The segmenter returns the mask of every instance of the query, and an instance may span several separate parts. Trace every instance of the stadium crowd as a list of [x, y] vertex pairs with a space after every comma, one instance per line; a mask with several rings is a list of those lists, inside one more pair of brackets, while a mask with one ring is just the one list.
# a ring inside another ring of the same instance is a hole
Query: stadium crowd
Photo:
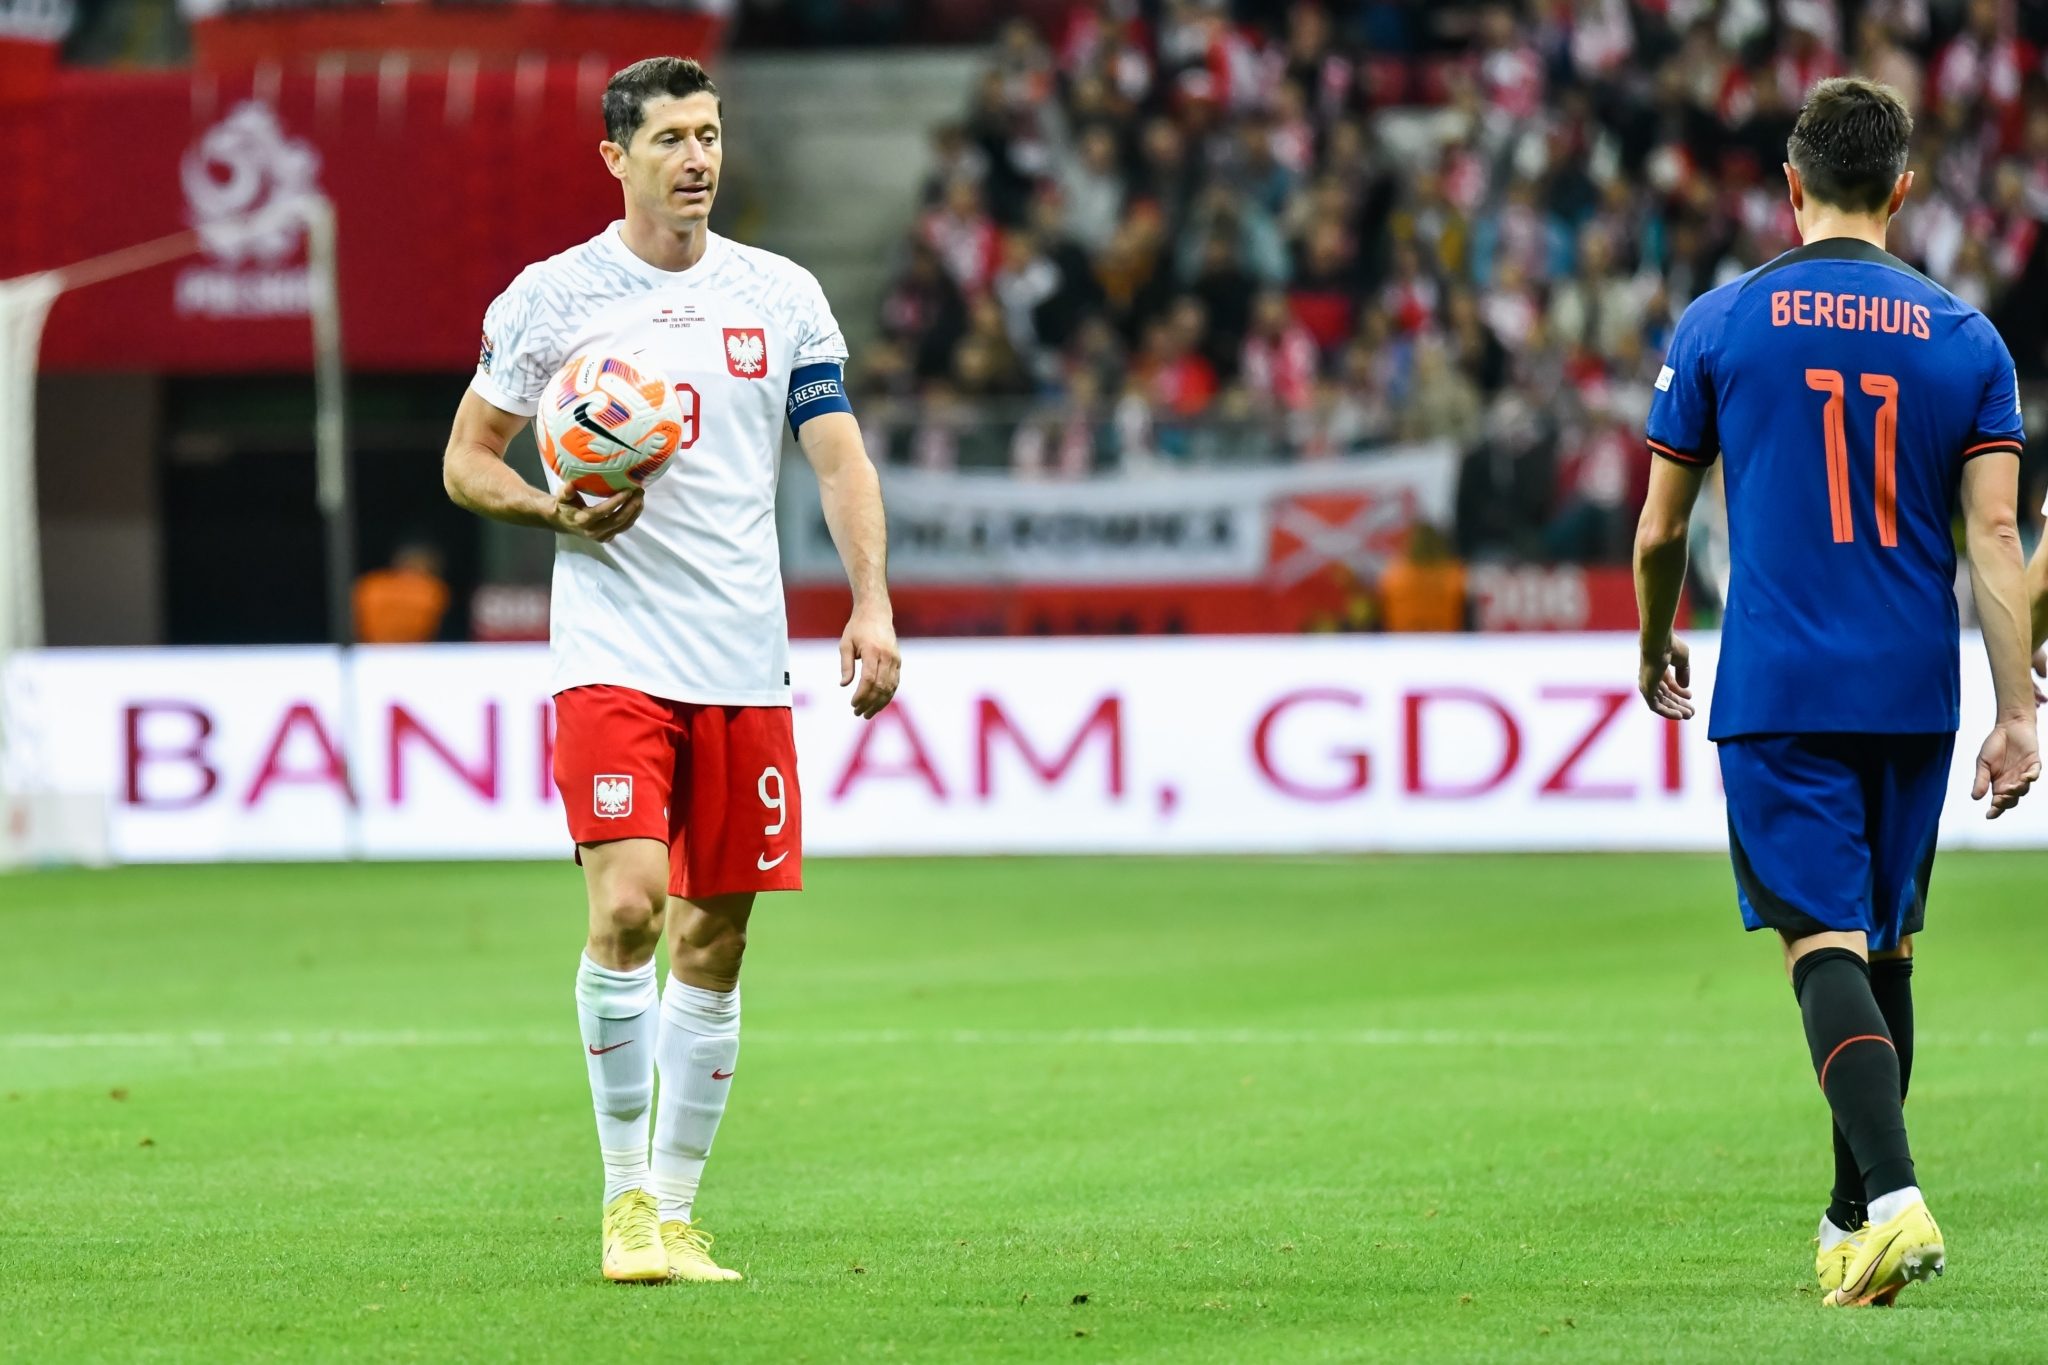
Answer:
[[2041, 368], [2043, 323], [2012, 303], [2041, 264], [2041, 222], [2048, 217], [2048, 5], [1994, 0], [1542, 0], [1518, 4], [1081, 0], [1059, 21], [1005, 26], [962, 120], [935, 130], [924, 197], [883, 305], [883, 337], [857, 374], [873, 445], [898, 463], [1058, 477], [1159, 462], [1360, 456], [1395, 441], [1446, 439], [1463, 451], [1458, 542], [1463, 553], [1595, 562], [1620, 558], [1646, 473], [1639, 432], [1666, 339], [1687, 301], [1797, 243], [1779, 165], [1804, 91], [1822, 77], [1854, 71], [1898, 86], [1916, 113], [1915, 193], [1894, 229], [1893, 249], [1999, 320], [2025, 372]]

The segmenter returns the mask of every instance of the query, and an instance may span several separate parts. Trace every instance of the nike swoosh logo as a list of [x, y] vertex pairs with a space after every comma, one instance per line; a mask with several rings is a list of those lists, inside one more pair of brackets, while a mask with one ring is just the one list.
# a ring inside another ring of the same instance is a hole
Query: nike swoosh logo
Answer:
[[789, 856], [787, 851], [771, 860], [763, 853], [757, 857], [757, 869], [764, 871], [771, 870], [780, 864]]
[[714, 1080], [730, 1080], [735, 1073], [727, 1069], [723, 1071], [718, 1070], [714, 1070], [710, 1077]]
[[629, 1039], [603, 1048], [588, 1046], [589, 1055], [600, 1056], [627, 1046], [633, 1041]]
[[589, 419], [587, 415], [591, 403], [587, 401], [576, 407], [572, 415], [576, 424], [604, 438], [612, 443], [637, 452], [637, 448], [622, 439], [615, 433]]
[[1901, 1235], [1895, 1232], [1870, 1260], [1864, 1274], [1854, 1288], [1848, 1291], [1848, 1297], [1860, 1297], [1869, 1286], [1886, 1253]]

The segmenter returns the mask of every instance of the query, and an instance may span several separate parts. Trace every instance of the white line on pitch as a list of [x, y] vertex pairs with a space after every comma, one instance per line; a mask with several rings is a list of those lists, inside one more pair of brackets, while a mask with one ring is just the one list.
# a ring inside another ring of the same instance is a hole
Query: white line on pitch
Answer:
[[[1476, 1048], [1585, 1049], [1609, 1047], [1687, 1047], [1770, 1044], [1776, 1036], [1684, 1033], [1566, 1032], [1439, 1029], [1187, 1029], [1119, 1028], [1051, 1030], [750, 1030], [745, 1036], [749, 1045], [880, 1046], [1004, 1046], [1189, 1047]], [[568, 1047], [577, 1041], [573, 1033], [539, 1030], [344, 1030], [51, 1033], [0, 1034], [0, 1049], [23, 1051], [178, 1049], [445, 1049], [507, 1047]], [[2048, 1046], [2048, 1029], [2024, 1033], [1926, 1034], [1919, 1041], [1936, 1046]]]

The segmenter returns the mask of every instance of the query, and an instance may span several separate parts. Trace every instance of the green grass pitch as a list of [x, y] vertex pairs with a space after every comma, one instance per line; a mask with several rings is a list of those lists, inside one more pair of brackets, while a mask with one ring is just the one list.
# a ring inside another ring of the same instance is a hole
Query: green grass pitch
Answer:
[[823, 862], [805, 895], [765, 901], [752, 933], [740, 1075], [699, 1208], [744, 1285], [614, 1288], [597, 1278], [598, 1160], [569, 992], [583, 920], [578, 876], [568, 864], [145, 869], [0, 878], [0, 1358], [23, 1361], [808, 1361], [1231, 1362], [1356, 1360], [2039, 1361], [2048, 1357], [2048, 915], [2048, 855], [1946, 858], [1916, 981], [1922, 1033], [1910, 1115], [1925, 1184], [1951, 1241], [1950, 1274], [1887, 1311], [1825, 1312], [1816, 1305], [1808, 1242], [1830, 1178], [1826, 1119], [1771, 942], [1738, 932], [1725, 862], [1705, 857]]

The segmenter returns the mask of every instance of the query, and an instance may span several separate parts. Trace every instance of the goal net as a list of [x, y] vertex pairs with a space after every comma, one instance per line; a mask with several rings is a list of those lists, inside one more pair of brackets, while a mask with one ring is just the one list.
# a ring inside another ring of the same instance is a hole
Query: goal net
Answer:
[[[60, 756], [44, 752], [34, 718], [62, 700], [39, 695], [28, 655], [46, 643], [41, 547], [36, 494], [36, 395], [41, 337], [50, 310], [62, 294], [181, 259], [203, 249], [199, 232], [190, 230], [30, 276], [0, 281], [0, 649], [0, 869], [38, 864], [102, 864], [112, 859], [109, 832], [110, 803], [117, 798], [112, 775], [64, 772]], [[316, 453], [319, 505], [330, 526], [329, 573], [346, 573], [349, 487], [345, 442], [342, 353], [332, 204], [322, 196], [309, 195], [272, 204], [245, 219], [250, 231], [273, 229], [286, 222], [302, 225], [306, 234], [316, 392]], [[346, 577], [330, 591], [346, 594]]]

